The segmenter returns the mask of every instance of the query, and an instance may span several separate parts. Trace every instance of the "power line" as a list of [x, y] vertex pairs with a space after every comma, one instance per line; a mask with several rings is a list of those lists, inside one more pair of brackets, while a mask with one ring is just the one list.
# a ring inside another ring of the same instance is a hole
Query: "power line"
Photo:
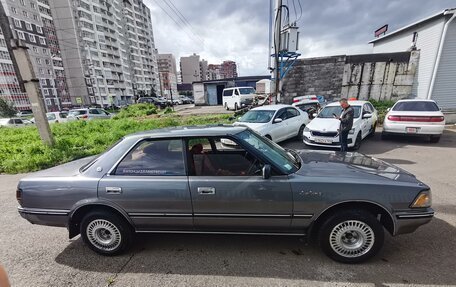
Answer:
[[[204, 39], [203, 39], [198, 35], [195, 32], [193, 27], [185, 17], [180, 11], [173, 3], [171, 0], [163, 0], [168, 7], [176, 14], [181, 21], [195, 37], [197, 37], [203, 44], [204, 46]], [[169, 3], [170, 4], [172, 5], [170, 7]]]
[[297, 0], [300, 8], [300, 15], [296, 21], [297, 22], [301, 19], [303, 12], [301, 2], [301, 0]]

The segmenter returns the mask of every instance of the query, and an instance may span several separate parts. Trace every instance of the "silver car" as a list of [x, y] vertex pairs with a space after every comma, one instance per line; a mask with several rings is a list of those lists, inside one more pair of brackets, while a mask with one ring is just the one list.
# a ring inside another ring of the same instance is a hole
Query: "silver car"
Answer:
[[[81, 233], [83, 241], [92, 249], [100, 254], [113, 255], [125, 251], [132, 242], [134, 233], [198, 233], [284, 235], [305, 236], [316, 240], [327, 255], [337, 261], [350, 263], [361, 262], [375, 255], [383, 245], [384, 229], [393, 235], [413, 232], [420, 226], [430, 221], [434, 214], [431, 204], [430, 188], [406, 171], [385, 162], [357, 153], [344, 153], [325, 151], [304, 151], [286, 150], [244, 126], [177, 127], [128, 135], [100, 156], [82, 159], [30, 175], [19, 182], [17, 192], [20, 215], [34, 224], [67, 227], [70, 239]], [[222, 140], [229, 140], [237, 144], [228, 146], [220, 144]]]

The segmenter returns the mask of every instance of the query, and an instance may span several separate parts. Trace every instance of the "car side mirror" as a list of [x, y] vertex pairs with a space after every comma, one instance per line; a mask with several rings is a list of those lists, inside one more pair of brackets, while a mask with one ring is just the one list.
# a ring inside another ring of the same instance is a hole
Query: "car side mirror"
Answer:
[[363, 119], [367, 119], [372, 117], [372, 114], [371, 113], [367, 113], [363, 115]]
[[263, 166], [262, 171], [262, 178], [265, 179], [269, 179], [271, 176], [271, 166], [267, 164]]
[[386, 112], [387, 111], [388, 113], [391, 109], [392, 108], [387, 108]]
[[314, 118], [316, 118], [318, 114], [317, 113], [313, 113], [312, 116]]
[[283, 120], [281, 118], [278, 118], [274, 119], [273, 123], [281, 123]]

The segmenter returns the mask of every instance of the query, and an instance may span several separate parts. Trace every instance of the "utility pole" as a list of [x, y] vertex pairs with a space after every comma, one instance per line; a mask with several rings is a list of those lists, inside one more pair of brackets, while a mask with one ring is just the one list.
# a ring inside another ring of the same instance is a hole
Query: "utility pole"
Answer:
[[16, 71], [16, 75], [20, 83], [21, 89], [23, 89], [27, 94], [31, 103], [33, 113], [35, 118], [35, 122], [42, 140], [46, 145], [54, 145], [54, 140], [46, 115], [44, 103], [39, 88], [39, 81], [35, 75], [27, 48], [20, 40], [14, 38], [11, 31], [9, 21], [4, 9], [3, 5], [0, 1], [0, 25], [4, 35], [6, 44], [12, 61]]
[[282, 13], [282, 0], [276, 0], [276, 8], [274, 20], [274, 53], [275, 59], [274, 64], [275, 94], [275, 103], [280, 102], [280, 67], [279, 56], [281, 43], [281, 29], [282, 23], [281, 25]]

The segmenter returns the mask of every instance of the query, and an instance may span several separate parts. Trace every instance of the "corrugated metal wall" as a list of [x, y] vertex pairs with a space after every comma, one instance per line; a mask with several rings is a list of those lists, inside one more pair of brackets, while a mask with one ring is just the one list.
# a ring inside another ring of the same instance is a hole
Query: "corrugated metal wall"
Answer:
[[444, 44], [442, 51], [441, 58], [437, 72], [433, 92], [432, 90], [431, 98], [435, 100], [443, 109], [447, 110], [452, 109], [456, 109], [456, 20], [453, 20], [453, 22], [449, 24]]
[[426, 22], [411, 29], [401, 32], [384, 40], [374, 43], [374, 53], [399, 52], [408, 50], [411, 46], [414, 32], [418, 32], [417, 49], [420, 49], [420, 60], [418, 66], [418, 71], [417, 80], [412, 90], [418, 98], [426, 98], [429, 90], [432, 75], [436, 59], [439, 44], [445, 21], [445, 17], [442, 17]]

